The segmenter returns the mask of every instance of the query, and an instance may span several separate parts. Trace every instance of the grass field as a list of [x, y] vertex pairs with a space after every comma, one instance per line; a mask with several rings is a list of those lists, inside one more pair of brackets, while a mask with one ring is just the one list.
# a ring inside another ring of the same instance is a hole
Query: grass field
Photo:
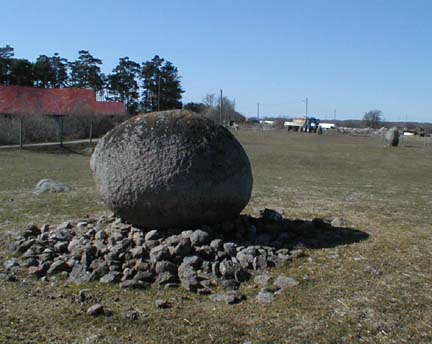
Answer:
[[[254, 181], [253, 197], [244, 212], [254, 214], [265, 207], [283, 211], [285, 217], [302, 219], [342, 217], [350, 227], [369, 233], [369, 239], [360, 243], [308, 251], [308, 257], [298, 259], [281, 271], [301, 281], [299, 286], [288, 290], [271, 305], [256, 304], [251, 297], [246, 302], [232, 306], [212, 302], [207, 298], [178, 290], [170, 291], [154, 289], [142, 291], [123, 291], [118, 288], [91, 284], [85, 286], [114, 314], [110, 317], [91, 318], [85, 314], [85, 307], [75, 301], [78, 291], [85, 287], [66, 286], [61, 282], [41, 282], [24, 275], [16, 282], [0, 282], [0, 343], [241, 343], [249, 341], [255, 343], [432, 343], [432, 187], [432, 148], [419, 141], [408, 141], [398, 148], [386, 148], [380, 138], [327, 135], [321, 136], [281, 132], [257, 132], [241, 131], [236, 134], [248, 153], [253, 167]], [[89, 167], [89, 146], [71, 146], [67, 151], [56, 147], [20, 150], [0, 150], [0, 263], [12, 255], [8, 246], [16, 232], [30, 222], [56, 224], [66, 220], [107, 212], [97, 196]], [[64, 194], [34, 196], [31, 190], [41, 178], [53, 178], [71, 185], [74, 191]], [[173, 308], [165, 310], [156, 309], [153, 302], [158, 297], [172, 300]], [[131, 309], [142, 315], [134, 322], [123, 315]], [[256, 295], [257, 291], [251, 283], [242, 288], [247, 295]]]

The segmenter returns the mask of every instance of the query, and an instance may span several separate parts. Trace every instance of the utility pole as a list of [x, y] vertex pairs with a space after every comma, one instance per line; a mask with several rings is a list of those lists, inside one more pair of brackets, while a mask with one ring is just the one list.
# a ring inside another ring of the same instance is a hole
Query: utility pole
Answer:
[[20, 144], [20, 148], [23, 148], [23, 120], [24, 119], [20, 118], [20, 128], [19, 126], [20, 134], [20, 141], [19, 139]]
[[308, 122], [308, 97], [306, 97], [305, 102], [305, 119], [304, 128], [303, 128], [305, 132], [308, 131], [308, 125], [309, 127]]
[[258, 101], [257, 106], [257, 118], [259, 125], [260, 123], [260, 104]]
[[220, 93], [220, 125], [223, 125], [223, 109], [222, 111], [223, 105], [223, 91], [221, 88]]
[[336, 109], [334, 109], [334, 120], [336, 120]]
[[161, 90], [160, 85], [161, 87], [160, 83], [161, 85], [161, 77], [159, 74], [158, 79], [158, 108], [157, 106], [159, 112], [160, 110], [160, 100]]

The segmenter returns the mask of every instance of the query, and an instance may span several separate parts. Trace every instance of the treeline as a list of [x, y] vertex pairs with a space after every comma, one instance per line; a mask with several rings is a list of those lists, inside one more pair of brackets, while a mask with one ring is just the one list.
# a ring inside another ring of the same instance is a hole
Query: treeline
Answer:
[[14, 48], [8, 45], [0, 48], [0, 85], [13, 85], [49, 88], [75, 87], [92, 89], [100, 94], [104, 94], [108, 100], [121, 101], [125, 103], [128, 112], [132, 114], [162, 110], [177, 109], [182, 107], [182, 90], [178, 69], [170, 62], [156, 55], [150, 60], [140, 63], [131, 60], [127, 57], [120, 58], [117, 65], [108, 76], [101, 72], [102, 60], [93, 56], [89, 51], [79, 50], [78, 57], [75, 61], [70, 61], [56, 53], [52, 56], [41, 55], [33, 62], [26, 59], [14, 57]]

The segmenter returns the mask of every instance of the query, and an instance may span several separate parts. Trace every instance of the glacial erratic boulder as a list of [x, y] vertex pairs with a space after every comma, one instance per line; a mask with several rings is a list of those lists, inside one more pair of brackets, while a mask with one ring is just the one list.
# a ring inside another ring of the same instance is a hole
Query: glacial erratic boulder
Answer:
[[388, 145], [393, 147], [397, 147], [399, 143], [399, 132], [397, 127], [392, 127], [386, 132], [385, 136], [385, 140]]
[[91, 168], [94, 174], [97, 188], [106, 206], [119, 216], [132, 224], [149, 228], [166, 228], [219, 223], [236, 217], [248, 203], [251, 195], [253, 181], [249, 159], [241, 145], [227, 129], [195, 113], [183, 110], [173, 110], [139, 115], [121, 124], [106, 134], [99, 142], [91, 158]]

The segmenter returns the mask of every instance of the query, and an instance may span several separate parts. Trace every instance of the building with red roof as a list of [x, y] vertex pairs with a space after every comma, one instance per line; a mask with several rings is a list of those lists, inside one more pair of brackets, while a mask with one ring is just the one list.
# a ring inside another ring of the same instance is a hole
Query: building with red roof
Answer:
[[127, 115], [126, 109], [123, 102], [103, 101], [97, 101], [95, 91], [91, 89], [69, 88], [59, 88], [51, 89], [31, 87], [15, 86], [0, 86], [0, 115], [17, 115], [21, 116], [44, 115], [73, 115], [88, 114], [104, 116], [112, 116]]

